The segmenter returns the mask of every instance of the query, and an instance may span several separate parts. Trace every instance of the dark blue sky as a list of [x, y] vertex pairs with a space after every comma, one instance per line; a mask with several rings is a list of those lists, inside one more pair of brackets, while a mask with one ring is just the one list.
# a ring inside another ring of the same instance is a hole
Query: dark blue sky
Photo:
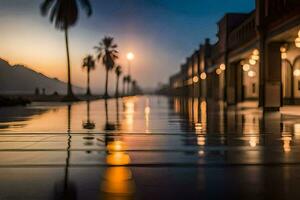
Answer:
[[[70, 34], [74, 82], [81, 85], [84, 79], [80, 67], [82, 58], [88, 53], [93, 53], [92, 47], [105, 35], [113, 35], [120, 47], [121, 58], [120, 63], [126, 66], [125, 56], [128, 51], [133, 51], [136, 55], [132, 70], [137, 80], [145, 87], [153, 87], [159, 82], [166, 82], [169, 76], [177, 71], [181, 62], [198, 47], [200, 43], [208, 36], [212, 41], [216, 41], [217, 21], [227, 12], [250, 12], [254, 7], [254, 0], [135, 0], [91, 0], [94, 10], [94, 15], [89, 19], [82, 15], [77, 26], [71, 29]], [[39, 5], [43, 0], [1, 0], [0, 11], [0, 24], [2, 28], [2, 37], [0, 37], [0, 56], [12, 62], [23, 63], [46, 74], [65, 80], [64, 72], [65, 67], [63, 35], [51, 26], [47, 19], [41, 17], [39, 11]], [[103, 67], [99, 66], [93, 82], [93, 87], [98, 90], [102, 90], [103, 72]], [[40, 49], [43, 49], [43, 61], [32, 62], [36, 55], [41, 53]], [[27, 50], [21, 49], [26, 46]]]

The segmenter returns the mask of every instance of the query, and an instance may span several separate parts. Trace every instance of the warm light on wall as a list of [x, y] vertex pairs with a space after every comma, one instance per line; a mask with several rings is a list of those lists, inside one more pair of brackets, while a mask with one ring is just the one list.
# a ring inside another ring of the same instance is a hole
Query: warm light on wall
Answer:
[[253, 51], [253, 55], [258, 56], [259, 54], [259, 50], [258, 49], [254, 49]]
[[280, 52], [282, 53], [286, 53], [287, 52], [287, 48], [285, 46], [281, 46], [283, 47], [280, 47]]
[[288, 53], [285, 52], [281, 53], [281, 58], [284, 59], [282, 60], [287, 59], [287, 54]]
[[225, 64], [221, 64], [220, 67], [220, 69], [224, 71], [225, 69], [226, 71], [226, 65]]
[[202, 72], [200, 76], [201, 79], [204, 80], [208, 77], [207, 76], [205, 72]]
[[249, 77], [252, 78], [256, 76], [256, 72], [254, 71], [249, 71], [248, 74]]
[[200, 80], [199, 79], [198, 76], [194, 76], [193, 78], [193, 82], [196, 83]]
[[250, 70], [250, 65], [248, 64], [244, 64], [243, 67], [243, 71], [247, 72], [248, 71]]
[[252, 59], [250, 59], [249, 62], [251, 65], [255, 65], [256, 64], [256, 60]]
[[300, 48], [300, 37], [299, 37], [295, 39], [295, 46], [298, 48]]
[[216, 71], [216, 74], [219, 75], [223, 72], [222, 71], [219, 67]]
[[259, 56], [257, 55], [253, 55], [252, 54], [251, 59], [258, 61], [259, 60]]
[[297, 77], [299, 77], [300, 75], [300, 69], [296, 69], [295, 71], [294, 69], [293, 75]]

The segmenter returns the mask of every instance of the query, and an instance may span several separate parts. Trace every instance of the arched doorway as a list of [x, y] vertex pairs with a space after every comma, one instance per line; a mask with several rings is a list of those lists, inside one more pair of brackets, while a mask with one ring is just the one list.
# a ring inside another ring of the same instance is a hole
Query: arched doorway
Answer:
[[288, 104], [292, 102], [291, 101], [293, 97], [293, 87], [292, 83], [293, 75], [293, 67], [291, 63], [287, 60], [283, 60], [282, 63], [282, 95], [284, 102], [284, 104]]
[[243, 95], [244, 95], [243, 99], [246, 100], [258, 100], [259, 94], [259, 66], [257, 62], [256, 64], [252, 65], [248, 65], [249, 67], [249, 69], [245, 70], [243, 70]]
[[292, 97], [294, 97], [296, 99], [300, 99], [300, 56], [298, 56], [295, 60], [293, 66], [293, 74], [292, 72], [293, 80], [292, 93]]

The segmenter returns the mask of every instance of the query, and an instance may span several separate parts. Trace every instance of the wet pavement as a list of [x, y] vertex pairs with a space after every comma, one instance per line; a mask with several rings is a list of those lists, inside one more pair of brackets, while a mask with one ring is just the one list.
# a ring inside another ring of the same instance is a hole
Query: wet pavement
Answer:
[[225, 107], [222, 102], [213, 102], [196, 99], [169, 98], [160, 96], [143, 96], [116, 100], [84, 102], [76, 103], [72, 105], [37, 103], [25, 108], [0, 108], [0, 200], [28, 199], [32, 200], [53, 199], [106, 199], [110, 200], [153, 199], [295, 199], [300, 197], [299, 185], [300, 181], [300, 117], [286, 112], [264, 113], [259, 109], [252, 106]]

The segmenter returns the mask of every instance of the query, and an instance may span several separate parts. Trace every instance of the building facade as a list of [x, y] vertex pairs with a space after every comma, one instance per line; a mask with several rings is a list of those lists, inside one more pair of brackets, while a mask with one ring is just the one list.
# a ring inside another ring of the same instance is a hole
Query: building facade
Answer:
[[255, 10], [249, 13], [227, 13], [218, 23], [217, 43], [211, 44], [209, 39], [206, 39], [192, 55], [187, 58], [185, 63], [181, 65], [180, 71], [170, 78], [170, 86], [172, 94], [178, 96], [200, 97], [205, 98], [225, 101], [228, 105], [233, 105], [248, 100], [257, 101], [259, 106], [263, 107], [266, 110], [278, 110], [282, 105], [287, 104], [300, 103], [300, 0], [256, 0], [256, 5]]

